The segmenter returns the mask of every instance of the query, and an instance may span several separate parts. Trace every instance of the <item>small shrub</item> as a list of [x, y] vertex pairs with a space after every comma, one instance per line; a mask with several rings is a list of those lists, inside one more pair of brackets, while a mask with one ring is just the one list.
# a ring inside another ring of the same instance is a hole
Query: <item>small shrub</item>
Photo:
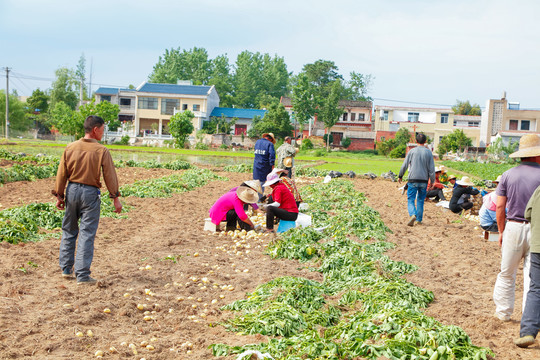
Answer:
[[390, 158], [404, 158], [406, 154], [406, 146], [404, 145], [399, 145], [390, 152], [389, 155]]
[[352, 140], [350, 138], [346, 137], [344, 137], [341, 142], [341, 144], [346, 150], [351, 144]]
[[301, 150], [309, 150], [314, 148], [314, 146], [312, 142], [309, 138], [305, 138], [307, 139], [302, 140], [301, 146]]
[[125, 135], [123, 136], [122, 136], [121, 140], [117, 142], [116, 143], [116, 144], [121, 145], [128, 145], [129, 143], [130, 138], [129, 135]]
[[219, 148], [222, 149], [230, 149], [228, 148], [230, 147], [225, 144], [221, 144]]
[[319, 157], [325, 156], [327, 155], [327, 151], [324, 149], [316, 149], [314, 153], [314, 156]]
[[206, 144], [202, 142], [198, 142], [197, 144], [196, 142], [195, 149], [202, 150], [208, 150], [209, 148], [210, 147]]

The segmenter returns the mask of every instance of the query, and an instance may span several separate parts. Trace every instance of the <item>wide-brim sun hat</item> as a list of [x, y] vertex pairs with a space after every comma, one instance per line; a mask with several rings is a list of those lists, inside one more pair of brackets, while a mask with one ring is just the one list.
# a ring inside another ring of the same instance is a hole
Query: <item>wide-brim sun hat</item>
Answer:
[[272, 138], [271, 142], [274, 144], [276, 143], [276, 141], [275, 137], [273, 133], [263, 133], [261, 137], [264, 138], [266, 136], [268, 136]]
[[286, 167], [292, 167], [292, 157], [288, 156], [290, 157], [285, 157], [283, 160], [283, 165]]
[[247, 186], [239, 186], [237, 190], [236, 189], [236, 193], [239, 199], [245, 203], [250, 204], [256, 203], [259, 199], [259, 196], [257, 192], [253, 189]]
[[456, 176], [452, 175], [450, 175], [448, 179], [449, 180], [456, 180], [457, 179]]
[[279, 168], [278, 169], [277, 167], [273, 169], [271, 173], [274, 173], [279, 175], [283, 173], [288, 173], [288, 170]]
[[437, 167], [435, 167], [435, 173], [440, 172], [441, 172], [441, 169]]
[[258, 180], [248, 180], [241, 184], [247, 186], [256, 191], [260, 193], [263, 193], [260, 181]]
[[443, 165], [442, 164], [439, 168], [441, 172], [446, 172], [446, 167]]
[[470, 179], [468, 176], [463, 176], [461, 180], [456, 181], [458, 185], [467, 186], [474, 186], [474, 184]]
[[266, 181], [263, 185], [263, 187], [266, 187], [271, 185], [281, 180], [278, 173], [272, 172], [267, 175], [267, 179]]
[[533, 134], [529, 134], [522, 136], [519, 142], [519, 150], [509, 155], [509, 157], [514, 158], [520, 158], [529, 157], [540, 156], [540, 136]]

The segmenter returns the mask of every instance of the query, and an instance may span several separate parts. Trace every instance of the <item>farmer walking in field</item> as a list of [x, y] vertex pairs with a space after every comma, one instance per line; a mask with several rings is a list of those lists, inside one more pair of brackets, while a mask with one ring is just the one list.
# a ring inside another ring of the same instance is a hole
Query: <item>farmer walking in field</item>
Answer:
[[277, 168], [287, 170], [287, 176], [292, 179], [292, 169], [294, 165], [294, 157], [298, 151], [291, 143], [293, 139], [289, 136], [284, 138], [284, 143], [278, 148], [276, 152], [277, 156]]
[[[255, 143], [254, 152], [253, 179], [258, 180], [263, 184], [266, 180], [267, 175], [273, 170], [275, 161], [275, 152], [274, 145], [276, 141], [274, 135], [271, 133], [264, 133], [261, 138]], [[263, 187], [263, 193], [264, 191], [264, 185]]]
[[513, 158], [521, 158], [521, 164], [503, 173], [496, 191], [497, 196], [496, 217], [499, 233], [499, 245], [501, 249], [501, 270], [497, 277], [493, 293], [493, 299], [496, 306], [495, 316], [502, 321], [509, 321], [514, 309], [515, 291], [515, 282], [517, 270], [522, 259], [524, 260], [523, 271], [523, 309], [525, 305], [526, 295], [529, 288], [529, 256], [530, 226], [529, 222], [525, 217], [525, 208], [534, 191], [540, 184], [540, 137], [534, 133], [523, 136], [520, 140], [518, 151], [509, 155]]
[[425, 134], [420, 133], [416, 133], [416, 140], [419, 145], [409, 151], [401, 167], [398, 177], [399, 184], [408, 168], [409, 170], [407, 195], [408, 201], [408, 212], [410, 217], [407, 226], [413, 226], [416, 220], [421, 225], [423, 218], [424, 204], [426, 196], [428, 181], [435, 184], [435, 167], [432, 153], [425, 145], [427, 139]]
[[62, 236], [59, 254], [59, 264], [62, 270], [63, 277], [72, 279], [76, 277], [78, 284], [94, 284], [98, 281], [90, 276], [90, 267], [92, 262], [94, 249], [94, 241], [100, 219], [100, 190], [101, 186], [100, 177], [102, 172], [108, 190], [113, 201], [116, 213], [121, 213], [122, 205], [119, 199], [119, 187], [116, 173], [111, 155], [106, 147], [98, 143], [102, 138], [105, 128], [103, 119], [98, 116], [88, 116], [84, 123], [85, 137], [72, 143], [67, 146], [60, 160], [56, 180], [55, 188], [51, 193], [57, 197], [56, 207], [61, 210], [66, 209], [62, 224]]

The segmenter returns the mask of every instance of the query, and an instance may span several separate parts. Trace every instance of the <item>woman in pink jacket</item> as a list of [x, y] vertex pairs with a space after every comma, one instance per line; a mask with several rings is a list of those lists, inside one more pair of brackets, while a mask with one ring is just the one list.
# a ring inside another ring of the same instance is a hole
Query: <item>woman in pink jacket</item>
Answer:
[[253, 204], [257, 202], [259, 198], [257, 191], [247, 186], [242, 185], [237, 188], [236, 191], [230, 191], [219, 198], [211, 208], [209, 212], [212, 223], [218, 226], [221, 221], [227, 221], [226, 230], [235, 230], [238, 224], [242, 229], [249, 230], [254, 229], [254, 225], [249, 218], [244, 209], [244, 204]]

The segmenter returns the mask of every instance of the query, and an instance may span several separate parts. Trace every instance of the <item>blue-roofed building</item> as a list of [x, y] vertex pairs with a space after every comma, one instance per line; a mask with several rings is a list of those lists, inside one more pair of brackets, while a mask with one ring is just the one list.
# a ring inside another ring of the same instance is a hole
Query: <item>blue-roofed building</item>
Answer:
[[179, 112], [190, 110], [195, 116], [193, 120], [194, 132], [201, 129], [204, 121], [208, 121], [211, 113], [219, 104], [219, 96], [214, 86], [193, 85], [189, 82], [179, 82], [179, 84], [161, 84], [144, 82], [137, 89], [129, 89], [101, 87], [95, 92], [96, 102], [107, 101], [120, 106], [120, 112], [119, 119], [125, 124], [129, 121], [130, 135], [138, 136], [149, 135], [160, 138], [168, 135], [168, 123], [171, 116]]
[[254, 117], [258, 116], [261, 118], [263, 118], [268, 110], [249, 109], [235, 108], [229, 108], [215, 107], [209, 117], [220, 117], [225, 116], [227, 119], [229, 121], [235, 118], [237, 119], [235, 124], [234, 135], [246, 135], [251, 126]]

